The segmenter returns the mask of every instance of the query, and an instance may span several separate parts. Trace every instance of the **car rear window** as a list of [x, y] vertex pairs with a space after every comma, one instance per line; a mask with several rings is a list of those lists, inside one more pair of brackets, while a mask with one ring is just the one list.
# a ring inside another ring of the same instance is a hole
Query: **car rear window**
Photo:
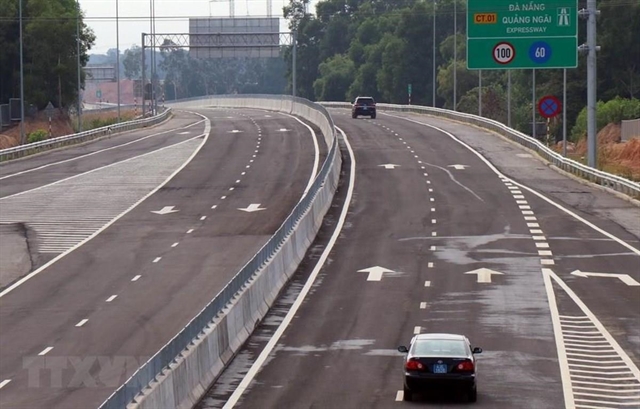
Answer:
[[357, 98], [356, 101], [356, 103], [362, 103], [369, 104], [373, 104], [374, 102], [373, 98]]
[[448, 340], [434, 339], [432, 340], [417, 340], [414, 347], [413, 353], [414, 355], [433, 356], [466, 356], [467, 354], [464, 341], [460, 340]]

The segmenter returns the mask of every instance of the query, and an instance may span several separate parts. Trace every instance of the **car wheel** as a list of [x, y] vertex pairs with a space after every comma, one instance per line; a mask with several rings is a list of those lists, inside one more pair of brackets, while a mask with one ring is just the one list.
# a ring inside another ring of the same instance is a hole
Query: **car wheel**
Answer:
[[471, 402], [476, 402], [477, 400], [477, 390], [474, 386], [474, 388], [471, 388], [468, 392], [468, 401]]
[[403, 400], [406, 401], [410, 402], [413, 401], [413, 395], [412, 391], [405, 387], [404, 388]]
[[356, 114], [352, 114], [352, 118], [355, 119], [357, 119], [357, 115]]
[[374, 115], [371, 115], [371, 119], [376, 119], [376, 114], [372, 114]]

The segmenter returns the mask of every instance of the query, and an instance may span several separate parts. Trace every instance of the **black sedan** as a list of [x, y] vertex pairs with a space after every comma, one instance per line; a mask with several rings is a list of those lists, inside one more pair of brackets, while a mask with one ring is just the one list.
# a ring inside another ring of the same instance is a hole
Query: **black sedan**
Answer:
[[468, 400], [474, 403], [477, 399], [477, 391], [476, 378], [477, 372], [475, 354], [481, 353], [482, 349], [477, 347], [472, 348], [468, 339], [464, 335], [448, 334], [437, 334], [420, 334], [413, 337], [409, 347], [403, 346], [398, 347], [398, 352], [407, 353], [404, 364], [404, 401], [412, 401], [415, 393], [447, 389], [460, 393], [466, 393]]

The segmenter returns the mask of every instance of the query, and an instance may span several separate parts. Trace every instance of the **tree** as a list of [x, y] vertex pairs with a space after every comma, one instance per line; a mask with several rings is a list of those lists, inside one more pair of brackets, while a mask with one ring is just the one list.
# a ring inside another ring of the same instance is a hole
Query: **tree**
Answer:
[[314, 90], [317, 99], [324, 101], [343, 101], [346, 97], [347, 92], [355, 77], [355, 67], [353, 62], [345, 55], [339, 54], [330, 58], [319, 66], [321, 76], [314, 83]]
[[[126, 78], [130, 79], [139, 79], [141, 75], [142, 53], [142, 48], [134, 44], [130, 49], [127, 49], [124, 53], [123, 63], [124, 69], [124, 74]], [[145, 63], [145, 70], [146, 68], [146, 61]]]
[[[68, 108], [77, 102], [77, 75], [78, 71], [76, 41], [76, 21], [80, 23], [80, 65], [85, 66], [88, 60], [88, 51], [95, 41], [94, 33], [84, 24], [82, 15], [75, 0], [23, 0], [24, 72], [25, 100], [41, 109], [50, 101], [59, 108]], [[16, 51], [19, 45], [19, 30], [18, 11], [14, 1], [0, 0], [0, 9], [10, 17], [9, 22], [0, 28], [0, 37], [3, 41], [3, 45], [0, 49], [0, 61], [13, 61], [3, 67], [0, 77], [0, 102], [19, 95], [19, 59]], [[84, 73], [81, 73], [81, 86], [84, 82]]]

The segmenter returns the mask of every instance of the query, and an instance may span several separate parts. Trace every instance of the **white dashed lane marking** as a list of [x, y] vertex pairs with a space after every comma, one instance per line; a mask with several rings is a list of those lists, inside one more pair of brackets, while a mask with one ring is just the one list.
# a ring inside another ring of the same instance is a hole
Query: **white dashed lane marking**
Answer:
[[38, 356], [43, 356], [45, 355], [53, 349], [53, 347], [51, 346], [49, 347], [47, 347], [38, 354]]
[[141, 275], [137, 275], [133, 277], [131, 281], [134, 282], [138, 281], [141, 277]]
[[0, 383], [0, 389], [1, 389], [5, 386], [11, 382], [11, 379], [6, 379], [1, 382]]
[[79, 327], [81, 327], [85, 325], [88, 321], [88, 319], [83, 319], [74, 326]]
[[113, 295], [111, 296], [107, 299], [106, 300], [107, 304], [108, 303], [112, 302], [116, 297], [117, 299], [117, 295]]

